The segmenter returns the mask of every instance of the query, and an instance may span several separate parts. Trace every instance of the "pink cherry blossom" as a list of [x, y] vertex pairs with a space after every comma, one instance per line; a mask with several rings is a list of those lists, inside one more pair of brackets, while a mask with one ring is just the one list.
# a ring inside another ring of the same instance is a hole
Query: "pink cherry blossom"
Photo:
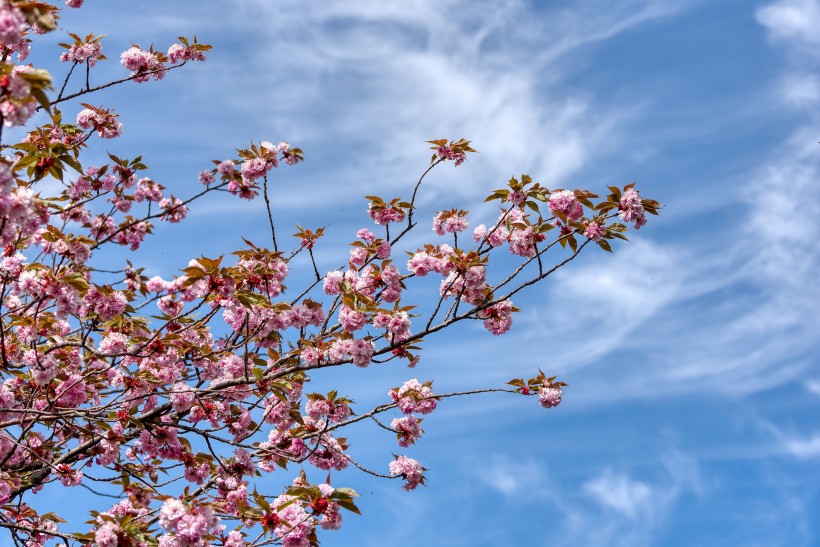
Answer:
[[403, 488], [408, 491], [415, 489], [423, 481], [423, 472], [424, 470], [419, 462], [403, 455], [388, 464], [391, 475], [397, 476], [401, 476], [405, 481]]
[[479, 311], [477, 316], [484, 319], [484, 327], [494, 335], [500, 335], [506, 333], [512, 327], [512, 316], [513, 306], [511, 300], [503, 300], [503, 301]]
[[404, 447], [414, 444], [416, 440], [420, 438], [423, 432], [420, 426], [420, 420], [411, 415], [398, 418], [394, 418], [390, 424], [391, 428], [395, 429], [397, 433], [399, 446]]
[[78, 126], [83, 129], [91, 129], [96, 130], [98, 135], [102, 138], [109, 139], [119, 137], [122, 133], [122, 124], [116, 120], [117, 116], [109, 110], [105, 110], [100, 108], [86, 108], [77, 115], [76, 122]]
[[127, 69], [132, 70], [131, 75], [136, 83], [142, 83], [147, 81], [152, 78], [155, 80], [163, 79], [167, 71], [165, 66], [156, 53], [146, 51], [137, 46], [133, 46], [121, 54], [120, 59], [121, 64]]
[[623, 194], [619, 203], [619, 217], [626, 222], [634, 222], [635, 229], [639, 229], [647, 223], [645, 212], [640, 196], [639, 192], [629, 187]]
[[605, 227], [593, 221], [586, 224], [584, 231], [584, 236], [595, 242], [600, 241], [606, 233]]
[[63, 53], [60, 57], [60, 61], [67, 62], [67, 61], [79, 63], [83, 63], [87, 62], [89, 67], [93, 67], [102, 55], [102, 47], [99, 40], [95, 40], [87, 43], [79, 43], [72, 45], [68, 51]]
[[547, 386], [540, 388], [538, 393], [540, 405], [545, 408], [552, 408], [557, 406], [561, 403], [562, 395], [562, 389], [559, 387], [550, 387]]
[[327, 273], [323, 282], [323, 289], [325, 294], [332, 295], [340, 294], [343, 280], [343, 274], [340, 270]]
[[12, 6], [7, 2], [0, 3], [0, 41], [7, 47], [22, 41], [22, 33], [25, 29], [26, 25], [24, 17], [18, 8]]
[[412, 379], [407, 381], [399, 388], [393, 388], [388, 393], [402, 413], [407, 414], [417, 413], [422, 414], [427, 414], [431, 412], [436, 408], [437, 404], [429, 382], [424, 384], [419, 383], [418, 379]]
[[570, 221], [578, 221], [583, 215], [583, 205], [576, 199], [574, 192], [567, 190], [563, 190], [551, 194], [549, 199], [548, 206], [551, 211], [563, 213]]
[[119, 528], [114, 522], [105, 522], [97, 528], [94, 536], [96, 543], [99, 547], [117, 547], [118, 543], [118, 534]]
[[179, 222], [187, 216], [188, 209], [179, 198], [164, 198], [159, 203], [160, 208], [166, 211], [161, 218], [168, 221], [168, 222], [175, 223]]
[[433, 220], [433, 230], [439, 235], [445, 235], [445, 233], [457, 233], [466, 230], [469, 226], [466, 216], [466, 212], [454, 209], [447, 211], [440, 211]]

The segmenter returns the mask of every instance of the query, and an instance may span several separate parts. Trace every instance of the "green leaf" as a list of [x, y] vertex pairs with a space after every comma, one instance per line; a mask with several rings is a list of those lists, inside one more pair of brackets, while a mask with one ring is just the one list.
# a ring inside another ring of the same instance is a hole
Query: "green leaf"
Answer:
[[360, 511], [353, 501], [348, 499], [339, 499], [336, 503], [343, 508], [356, 514], [361, 515]]

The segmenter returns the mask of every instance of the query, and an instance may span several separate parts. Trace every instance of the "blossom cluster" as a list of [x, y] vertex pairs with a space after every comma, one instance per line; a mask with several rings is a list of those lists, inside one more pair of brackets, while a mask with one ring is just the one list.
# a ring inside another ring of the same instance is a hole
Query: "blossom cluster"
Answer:
[[25, 17], [19, 8], [8, 2], [5, 1], [0, 4], [0, 45], [7, 51], [17, 51], [20, 62], [28, 56], [29, 50], [28, 40], [24, 38], [24, 34], [28, 27]]
[[368, 213], [371, 219], [378, 225], [387, 225], [390, 223], [399, 223], [404, 221], [410, 204], [402, 201], [398, 198], [394, 199], [389, 202], [385, 202], [380, 198], [373, 196], [368, 196], [369, 201], [368, 208]]
[[219, 519], [211, 508], [207, 506], [193, 507], [188, 507], [179, 500], [172, 498], [165, 501], [159, 513], [159, 524], [165, 530], [167, 535], [160, 537], [160, 545], [165, 545], [177, 547], [197, 547], [201, 545], [201, 539], [212, 531], [219, 524]]
[[[0, 115], [6, 127], [19, 126], [24, 125], [33, 115], [38, 105], [36, 100], [32, 95], [33, 88], [28, 76], [33, 75], [33, 69], [27, 66], [17, 65], [12, 68], [10, 72], [0, 75]], [[3, 65], [4, 70], [8, 65]]]
[[445, 235], [445, 233], [458, 233], [466, 230], [469, 226], [466, 216], [468, 211], [453, 209], [448, 211], [441, 211], [434, 217], [433, 224], [433, 230], [439, 235]]
[[410, 379], [404, 383], [401, 387], [391, 389], [388, 394], [396, 404], [398, 409], [403, 413], [408, 415], [414, 413], [427, 414], [435, 410], [437, 403], [435, 396], [432, 391], [432, 382], [426, 382], [422, 384], [416, 379]]
[[[0, 1], [0, 41], [7, 61], [0, 68], [0, 115], [6, 126], [25, 126], [39, 106], [44, 120], [16, 143], [2, 143], [8, 154], [0, 159], [0, 318], [2, 322], [0, 394], [0, 528], [13, 528], [28, 547], [42, 547], [60, 537], [108, 547], [131, 545], [244, 547], [252, 542], [304, 547], [318, 545], [317, 531], [339, 529], [343, 510], [358, 512], [353, 491], [330, 484], [342, 470], [356, 467], [384, 477], [360, 464], [344, 432], [370, 418], [395, 434], [400, 447], [407, 448], [422, 437], [421, 417], [435, 410], [440, 398], [488, 390], [435, 395], [431, 383], [412, 379], [388, 391], [389, 402], [365, 410], [333, 390], [325, 394], [304, 392], [325, 367], [391, 367], [397, 358], [418, 364], [421, 340], [462, 320], [478, 320], [495, 336], [509, 331], [515, 309], [508, 294], [547, 277], [544, 252], [557, 243], [579, 252], [573, 237], [582, 235], [604, 249], [628, 228], [616, 219], [640, 228], [659, 206], [628, 185], [595, 204], [587, 191], [546, 190], [525, 177], [489, 197], [502, 202], [496, 224], [475, 228], [473, 250], [461, 248], [457, 235], [468, 229], [467, 211], [457, 208], [436, 212], [432, 229], [441, 236], [453, 234], [451, 245], [422, 242], [403, 268], [395, 258], [416, 222], [417, 199], [367, 197], [370, 228], [363, 228], [323, 278], [313, 255], [325, 230], [297, 229], [295, 247], [286, 251], [266, 198], [272, 250], [249, 242], [230, 257], [184, 257], [181, 274], [166, 277], [124, 260], [152, 234], [155, 222], [182, 223], [201, 197], [226, 192], [247, 200], [268, 191], [276, 167], [300, 163], [304, 153], [283, 140], [254, 143], [199, 173], [196, 190], [169, 189], [147, 174], [142, 156], [88, 162], [94, 133], [107, 140], [123, 133], [115, 110], [79, 102], [77, 98], [118, 83], [92, 85], [93, 68], [104, 59], [100, 37], [70, 35], [74, 43], [63, 44], [66, 78], [50, 104], [51, 76], [43, 70], [12, 63], [11, 54], [24, 59], [32, 39], [55, 28], [60, 8], [47, 2]], [[57, 516], [36, 511], [29, 498], [40, 489], [85, 486], [89, 481], [119, 501], [103, 512], [94, 512], [86, 532], [69, 532]], [[188, 61], [203, 61], [210, 46], [182, 38], [163, 52], [134, 45], [119, 56], [134, 81], [158, 80]], [[560, 404], [563, 384], [542, 376], [500, 391], [537, 395], [542, 407]], [[463, 163], [473, 150], [468, 140], [431, 140], [431, 165]], [[390, 475], [403, 478], [406, 491], [423, 484], [424, 467], [404, 454], [388, 464]], [[504, 246], [524, 261], [506, 281], [491, 286], [487, 272], [496, 273], [495, 249]], [[272, 490], [267, 477], [277, 469], [304, 469], [294, 481]], [[433, 273], [439, 275], [424, 298], [411, 302], [418, 279]], [[395, 408], [401, 413], [386, 425], [376, 415]], [[86, 80], [77, 92], [69, 86], [84, 71]], [[321, 477], [323, 484], [310, 484], [307, 472]], [[79, 112], [74, 120], [64, 120], [61, 111]], [[64, 6], [79, 8], [83, 0], [66, 0]], [[556, 227], [557, 238], [547, 243], [547, 233]]]
[[101, 36], [96, 37], [90, 34], [83, 39], [74, 34], [69, 34], [74, 40], [74, 44], [62, 44], [60, 45], [68, 50], [60, 54], [60, 61], [64, 62], [83, 63], [87, 63], [88, 67], [94, 67], [99, 60], [106, 59], [102, 52]]
[[161, 52], [154, 52], [152, 48], [147, 51], [138, 46], [134, 45], [119, 55], [121, 65], [127, 69], [132, 71], [130, 75], [137, 83], [147, 82], [152, 78], [155, 80], [160, 80], [164, 78], [167, 72], [166, 63], [168, 59], [166, 55]]
[[483, 323], [486, 329], [494, 335], [500, 335], [506, 333], [512, 327], [512, 313], [515, 309], [511, 301], [508, 299], [483, 309], [478, 312], [478, 317], [484, 319]]
[[119, 137], [122, 133], [122, 124], [116, 120], [118, 114], [114, 114], [111, 110], [94, 107], [86, 104], [86, 108], [79, 112], [76, 119], [77, 126], [83, 129], [94, 129], [101, 138], [108, 139]]
[[644, 207], [638, 191], [633, 188], [628, 188], [623, 194], [619, 203], [619, 211], [618, 216], [626, 222], [630, 222], [634, 223], [635, 229], [639, 229], [647, 223]]
[[423, 472], [425, 470], [418, 461], [403, 455], [398, 457], [389, 464], [390, 473], [395, 476], [401, 476], [405, 481], [403, 488], [408, 491], [415, 489], [420, 484], [424, 484]]
[[281, 161], [288, 165], [296, 165], [302, 158], [302, 151], [298, 148], [292, 148], [289, 143], [281, 141], [277, 146], [268, 141], [262, 141], [259, 146], [253, 145], [248, 149], [239, 151], [241, 162], [237, 170], [237, 162], [231, 159], [214, 162], [217, 168], [200, 172], [199, 181], [204, 185], [209, 187], [219, 178], [229, 192], [242, 198], [250, 200], [258, 195], [257, 179], [266, 177], [271, 170], [279, 166]]

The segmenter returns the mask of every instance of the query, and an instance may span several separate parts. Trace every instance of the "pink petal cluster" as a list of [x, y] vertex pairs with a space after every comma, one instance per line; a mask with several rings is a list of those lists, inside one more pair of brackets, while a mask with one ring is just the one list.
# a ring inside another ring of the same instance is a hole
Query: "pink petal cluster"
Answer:
[[598, 223], [593, 221], [586, 224], [583, 235], [594, 242], [600, 241], [606, 233], [605, 227]]
[[125, 294], [119, 291], [111, 291], [105, 294], [95, 287], [91, 287], [88, 291], [83, 299], [84, 303], [99, 316], [102, 321], [108, 321], [124, 312], [128, 302]]
[[101, 342], [99, 347], [99, 351], [104, 354], [117, 355], [124, 353], [130, 346], [128, 337], [125, 334], [117, 332], [111, 332], [106, 335]]
[[344, 274], [340, 271], [327, 272], [323, 282], [323, 291], [329, 295], [335, 295], [340, 293], [342, 289], [342, 285], [344, 278]]
[[21, 75], [32, 70], [31, 66], [16, 65], [9, 74], [0, 78], [0, 94], [2, 98], [0, 102], [0, 112], [4, 119], [4, 125], [8, 127], [24, 125], [34, 113], [37, 107], [37, 103], [31, 95], [32, 85]]
[[506, 199], [506, 201], [516, 206], [519, 206], [525, 203], [528, 196], [528, 193], [525, 191], [514, 191], [509, 193]]
[[100, 513], [96, 520], [97, 528], [95, 532], [96, 545], [102, 547], [122, 547], [117, 538], [123, 531], [113, 519], [128, 517], [136, 521], [141, 521], [148, 513], [148, 509], [135, 507], [129, 499], [125, 499], [111, 507], [108, 511]]
[[460, 214], [465, 212], [454, 209], [447, 211], [439, 211], [433, 220], [433, 229], [438, 235], [442, 236], [446, 233], [457, 233], [466, 230], [469, 226], [467, 219], [466, 214]]
[[36, 102], [33, 101], [21, 102], [9, 100], [0, 101], [0, 114], [2, 114], [5, 126], [9, 127], [25, 125], [27, 122], [36, 111]]
[[545, 386], [540, 388], [538, 393], [540, 405], [545, 408], [552, 408], [557, 406], [560, 404], [562, 397], [562, 389], [559, 387], [551, 387]]
[[372, 323], [375, 328], [386, 329], [386, 338], [392, 344], [396, 344], [407, 340], [412, 334], [410, 330], [411, 322], [409, 316], [406, 311], [393, 311], [393, 312], [380, 311], [376, 315]]
[[480, 225], [474, 230], [473, 239], [477, 242], [485, 241], [493, 247], [497, 247], [509, 242], [509, 249], [512, 254], [525, 257], [533, 257], [538, 253], [537, 244], [547, 237], [542, 233], [536, 232], [530, 224], [528, 219], [529, 215], [520, 209], [515, 208], [503, 212], [494, 226], [488, 229], [484, 224]]
[[77, 43], [71, 46], [69, 50], [61, 54], [60, 61], [67, 62], [83, 63], [87, 61], [89, 67], [94, 67], [102, 55], [102, 47], [99, 39], [85, 43]]
[[244, 181], [250, 183], [265, 175], [276, 166], [273, 161], [270, 161], [262, 157], [255, 158], [249, 159], [242, 163], [241, 170], [242, 176]]
[[187, 216], [188, 209], [180, 199], [172, 197], [173, 198], [164, 198], [159, 203], [159, 207], [165, 211], [160, 218], [169, 222], [174, 223], [180, 222], [182, 220]]
[[214, 182], [215, 182], [216, 178], [214, 174], [209, 171], [203, 170], [198, 174], [198, 179], [202, 184], [207, 186]]
[[137, 187], [133, 195], [134, 201], [139, 202], [145, 201], [156, 202], [161, 202], [164, 197], [162, 192], [163, 187], [149, 178], [140, 178], [137, 183]]
[[474, 241], [478, 243], [486, 240], [493, 247], [498, 247], [509, 241], [509, 232], [505, 226], [499, 224], [495, 225], [490, 231], [484, 224], [480, 224], [474, 229], [473, 236]]
[[285, 429], [272, 429], [268, 436], [268, 440], [260, 444], [259, 448], [263, 451], [263, 455], [258, 459], [258, 467], [264, 471], [271, 472], [277, 467], [275, 461], [280, 453], [300, 460], [304, 459], [310, 451], [301, 438], [291, 436], [289, 430]]
[[552, 194], [549, 199], [548, 206], [552, 212], [559, 212], [565, 215], [571, 221], [578, 221], [583, 215], [583, 206], [577, 199], [573, 191], [567, 190], [563, 190]]
[[377, 225], [386, 225], [390, 223], [395, 223], [402, 222], [406, 216], [406, 212], [402, 207], [386, 206], [385, 207], [377, 206], [371, 202], [368, 208], [368, 215]]
[[192, 407], [196, 397], [196, 392], [193, 388], [182, 382], [177, 382], [172, 387], [172, 392], [168, 399], [176, 412], [184, 412], [188, 410]]
[[122, 53], [120, 57], [120, 63], [127, 69], [132, 71], [131, 74], [135, 82], [142, 83], [147, 81], [153, 77], [154, 80], [158, 80], [163, 79], [167, 71], [165, 65], [159, 58], [157, 53], [144, 50], [137, 46], [133, 46]]
[[393, 388], [387, 393], [397, 405], [398, 409], [405, 414], [419, 413], [420, 414], [427, 414], [433, 411], [437, 407], [437, 402], [432, 391], [430, 383], [421, 384], [417, 379], [410, 379], [403, 384], [400, 388]]
[[370, 364], [375, 346], [373, 342], [367, 338], [362, 339], [339, 339], [333, 342], [326, 358], [331, 362], [339, 362], [349, 357], [356, 366], [362, 367], [366, 367]]
[[61, 484], [68, 487], [77, 486], [82, 483], [83, 475], [81, 471], [72, 469], [70, 465], [66, 464], [59, 464], [56, 468], [56, 473], [60, 478]]
[[167, 53], [168, 61], [171, 63], [177, 63], [191, 61], [204, 61], [206, 58], [202, 52], [191, 47], [187, 47], [179, 43], [177, 43], [170, 46]]
[[109, 139], [119, 137], [122, 133], [122, 124], [116, 120], [118, 115], [108, 110], [93, 108], [86, 108], [79, 112], [76, 119], [77, 126], [83, 129], [89, 129], [96, 130], [98, 135], [102, 138]]
[[639, 192], [629, 187], [623, 194], [620, 200], [619, 207], [619, 218], [626, 222], [634, 222], [635, 229], [639, 229], [647, 223], [645, 212], [640, 196]]
[[362, 328], [367, 323], [367, 316], [365, 313], [343, 306], [340, 307], [339, 318], [340, 323], [347, 332], [354, 332]]
[[[319, 448], [313, 451], [307, 459], [311, 464], [322, 470], [328, 470], [332, 469], [340, 471], [348, 467], [349, 461], [344, 453], [344, 449], [337, 439], [329, 434], [323, 434], [318, 442]], [[324, 422], [316, 422], [316, 428], [324, 428]]]
[[512, 322], [513, 303], [509, 300], [504, 300], [494, 305], [481, 310], [477, 313], [478, 317], [483, 318], [483, 323], [486, 329], [494, 335], [500, 335], [506, 333], [511, 328]]
[[419, 462], [403, 455], [388, 464], [391, 475], [397, 476], [401, 476], [405, 481], [403, 488], [408, 491], [415, 489], [420, 484], [423, 479], [423, 472], [424, 470]]
[[399, 447], [407, 447], [411, 444], [414, 444], [416, 440], [422, 436], [423, 432], [420, 425], [421, 420], [411, 415], [393, 419], [390, 425], [397, 433]]
[[283, 494], [275, 499], [271, 505], [276, 515], [274, 532], [281, 541], [283, 547], [308, 547], [310, 542], [308, 537], [314, 529], [314, 521], [306, 511], [303, 505], [293, 496]]
[[235, 170], [235, 163], [231, 160], [224, 160], [217, 165], [217, 172], [223, 177], [233, 177]]
[[436, 152], [439, 158], [446, 160], [455, 160], [455, 166], [459, 166], [466, 161], [466, 154], [463, 152], [454, 152], [450, 146], [440, 146]]
[[29, 67], [23, 66], [16, 66], [12, 72], [8, 76], [3, 79], [0, 79], [0, 82], [7, 95], [15, 99], [22, 100], [27, 99], [31, 92], [31, 85], [24, 77], [20, 76], [29, 70]]
[[18, 8], [10, 5], [7, 1], [3, 1], [0, 5], [0, 42], [6, 47], [16, 44], [23, 40], [22, 34], [26, 28], [26, 24], [24, 16]]
[[418, 251], [408, 260], [407, 267], [409, 271], [418, 276], [426, 276], [430, 271], [435, 272], [445, 276], [449, 275], [455, 268], [454, 264], [449, 258], [454, 255], [453, 248], [446, 244], [436, 246], [435, 251]]
[[253, 288], [273, 298], [277, 297], [284, 289], [283, 283], [289, 272], [289, 269], [286, 261], [280, 258], [274, 258], [267, 261], [263, 261], [254, 259], [243, 259], [239, 261], [237, 265], [247, 271], [248, 275], [248, 280]]
[[485, 290], [487, 286], [486, 279], [486, 268], [483, 266], [472, 266], [463, 274], [456, 271], [450, 272], [446, 278], [442, 280], [439, 291], [443, 297], [460, 296], [461, 300], [473, 305], [478, 305], [485, 299]]
[[189, 508], [178, 499], [170, 498], [165, 501], [159, 513], [159, 524], [167, 532], [173, 535], [175, 547], [199, 547], [202, 538], [218, 525], [219, 519], [210, 507], [204, 506]]
[[242, 178], [242, 182], [247, 185], [252, 184], [255, 180], [264, 176], [271, 170], [278, 167], [279, 163], [279, 153], [285, 154], [289, 150], [290, 144], [284, 142], [274, 145], [268, 141], [261, 141], [257, 157], [246, 159], [242, 164], [240, 170]]
[[95, 539], [97, 547], [117, 547], [118, 543], [118, 533], [120, 529], [114, 522], [107, 521], [100, 525], [95, 532]]
[[522, 229], [515, 229], [510, 233], [509, 238], [510, 252], [516, 255], [526, 257], [534, 257], [537, 253], [536, 244], [544, 239], [543, 235], [535, 232], [532, 226], [528, 226]]
[[359, 246], [355, 246], [350, 249], [349, 254], [349, 261], [352, 266], [359, 268], [365, 265], [366, 262], [369, 255], [367, 248]]
[[[146, 222], [139, 222], [131, 224], [127, 224], [122, 231], [117, 233], [114, 240], [119, 244], [125, 246], [130, 246], [130, 250], [136, 250], [144, 239], [150, 227], [150, 224]], [[113, 226], [112, 229], [107, 233], [113, 232]]]
[[351, 413], [349, 406], [345, 403], [336, 403], [323, 399], [310, 399], [306, 405], [305, 410], [309, 417], [317, 421], [326, 417], [330, 423], [338, 423], [343, 421], [349, 417]]

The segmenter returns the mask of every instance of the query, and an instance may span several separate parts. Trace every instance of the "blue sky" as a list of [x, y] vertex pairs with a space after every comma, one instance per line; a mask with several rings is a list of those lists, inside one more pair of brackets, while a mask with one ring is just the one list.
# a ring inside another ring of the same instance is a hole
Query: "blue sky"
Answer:
[[[820, 227], [820, 0], [659, 0], [581, 1], [451, 0], [272, 2], [261, 0], [147, 3], [91, 0], [63, 20], [66, 31], [105, 33], [104, 52], [113, 60], [99, 66], [97, 82], [124, 72], [115, 59], [131, 42], [167, 47], [177, 35], [196, 35], [215, 46], [207, 63], [171, 73], [164, 82], [120, 87], [93, 100], [119, 110], [126, 134], [108, 147], [114, 153], [144, 152], [153, 178], [183, 196], [197, 190], [196, 173], [252, 140], [289, 140], [307, 153], [303, 166], [277, 172], [274, 210], [283, 227], [329, 225], [327, 243], [316, 253], [325, 271], [345, 261], [340, 249], [365, 222], [363, 194], [406, 195], [429, 159], [425, 139], [467, 137], [480, 152], [461, 167], [436, 170], [422, 200], [420, 216], [444, 207], [468, 208], [479, 223], [494, 215], [480, 200], [514, 174], [528, 173], [547, 186], [597, 188], [636, 181], [644, 194], [666, 204], [662, 214], [609, 256], [594, 252], [520, 298], [513, 331], [497, 339], [473, 325], [446, 339], [429, 338], [420, 367], [345, 371], [329, 379], [362, 404], [382, 402], [387, 389], [411, 377], [434, 379], [438, 391], [492, 386], [541, 368], [570, 382], [562, 407], [546, 413], [531, 399], [490, 396], [446, 402], [425, 421], [426, 437], [407, 453], [429, 467], [429, 486], [406, 494], [395, 481], [376, 481], [352, 471], [336, 479], [361, 491], [364, 517], [348, 516], [341, 531], [322, 535], [324, 545], [468, 546], [527, 545], [820, 545], [820, 432], [816, 419], [820, 405], [820, 255], [816, 250]], [[192, 256], [226, 254], [240, 246], [242, 236], [262, 243], [267, 232], [262, 203], [214, 200], [198, 205], [183, 225], [165, 227], [139, 254], [151, 272], [169, 277]], [[383, 470], [396, 444], [368, 428], [350, 432], [353, 457]], [[31, 57], [62, 75], [45, 48]]]

